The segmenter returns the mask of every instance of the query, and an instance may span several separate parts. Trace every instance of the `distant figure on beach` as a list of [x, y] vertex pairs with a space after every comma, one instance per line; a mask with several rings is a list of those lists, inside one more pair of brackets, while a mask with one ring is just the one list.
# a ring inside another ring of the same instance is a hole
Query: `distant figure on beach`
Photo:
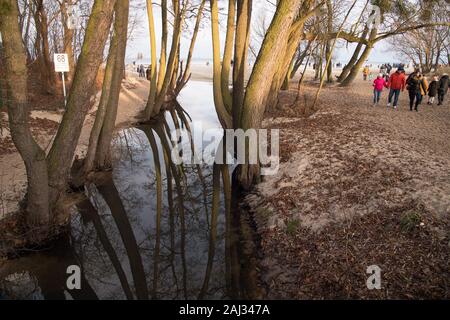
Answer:
[[389, 62], [386, 66], [388, 75], [390, 75], [392, 68], [392, 67]]
[[439, 79], [440, 78], [436, 75], [434, 75], [431, 82], [430, 82], [428, 90], [428, 94], [429, 98], [427, 104], [429, 105], [433, 105], [434, 103], [435, 98], [438, 93]]
[[387, 86], [387, 84], [384, 78], [384, 75], [380, 73], [374, 81], [373, 84], [374, 89], [373, 94], [373, 105], [375, 106], [379, 103], [383, 89], [383, 88]]
[[363, 70], [363, 80], [366, 81], [369, 74], [369, 67], [366, 65]]
[[149, 66], [146, 70], [146, 79], [149, 80], [150, 80], [151, 69], [151, 65], [149, 65]]
[[409, 92], [410, 107], [410, 111], [413, 111], [413, 107], [416, 112], [418, 112], [418, 108], [421, 103], [424, 96], [428, 90], [428, 84], [426, 78], [418, 71], [413, 77], [410, 77], [407, 83], [407, 88]]
[[144, 65], [141, 64], [139, 67], [139, 77], [144, 78], [145, 78], [145, 70]]
[[384, 77], [385, 77], [387, 73], [387, 69], [385, 64], [382, 64], [380, 68], [380, 72], [383, 76]]
[[444, 73], [441, 78], [439, 82], [438, 95], [438, 105], [442, 105], [444, 101], [446, 95], [449, 89], [449, 77], [447, 73]]
[[404, 73], [404, 69], [401, 67], [399, 67], [396, 72], [391, 75], [388, 82], [388, 88], [390, 88], [387, 107], [389, 108], [391, 106], [392, 100], [394, 97], [393, 106], [396, 111], [397, 110], [399, 97], [400, 96], [400, 92], [405, 90], [406, 85], [406, 78]]

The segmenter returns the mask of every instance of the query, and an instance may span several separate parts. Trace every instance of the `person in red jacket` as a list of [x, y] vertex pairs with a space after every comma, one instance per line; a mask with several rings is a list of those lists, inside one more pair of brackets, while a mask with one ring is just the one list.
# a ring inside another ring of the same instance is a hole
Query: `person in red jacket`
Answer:
[[405, 90], [406, 84], [406, 78], [405, 76], [403, 67], [399, 67], [396, 72], [391, 75], [388, 82], [388, 88], [390, 88], [389, 96], [388, 101], [387, 107], [388, 107], [392, 106], [391, 105], [393, 97], [394, 99], [393, 105], [394, 109], [397, 109], [400, 92]]
[[374, 94], [373, 105], [375, 106], [379, 103], [383, 89], [383, 88], [387, 86], [387, 84], [382, 73], [380, 73], [374, 81], [373, 84], [374, 89], [373, 94]]

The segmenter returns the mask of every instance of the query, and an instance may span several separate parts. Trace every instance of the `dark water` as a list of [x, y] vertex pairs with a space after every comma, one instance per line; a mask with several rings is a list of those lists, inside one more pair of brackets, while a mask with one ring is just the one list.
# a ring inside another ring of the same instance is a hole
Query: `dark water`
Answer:
[[[91, 184], [85, 186], [85, 200], [79, 203], [73, 215], [69, 233], [44, 250], [37, 251], [0, 265], [0, 297], [10, 299], [195, 299], [224, 299], [236, 296], [236, 271], [240, 260], [236, 258], [237, 235], [230, 226], [230, 217], [225, 210], [222, 174], [227, 174], [225, 169], [203, 164], [184, 164], [177, 166], [171, 162], [168, 153], [172, 143], [166, 135], [177, 126], [184, 127], [189, 124], [188, 115], [196, 122], [201, 122], [204, 128], [220, 127], [215, 113], [212, 94], [212, 84], [205, 82], [191, 82], [178, 99], [186, 114], [179, 108], [165, 114], [165, 120], [154, 124], [129, 128], [120, 132], [114, 142], [114, 168], [112, 172], [99, 174]], [[81, 271], [81, 289], [70, 289], [66, 284], [71, 278], [70, 266], [79, 266]], [[217, 211], [211, 209], [216, 198]], [[217, 197], [213, 199], [214, 183]]]

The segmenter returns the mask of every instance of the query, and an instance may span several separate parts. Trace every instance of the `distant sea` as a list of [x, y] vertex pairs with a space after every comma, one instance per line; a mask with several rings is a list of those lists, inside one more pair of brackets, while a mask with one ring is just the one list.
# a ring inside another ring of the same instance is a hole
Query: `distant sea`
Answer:
[[[364, 63], [375, 67], [380, 65], [389, 63], [392, 65], [396, 65], [400, 63], [406, 64], [410, 64], [408, 62], [396, 61], [385, 61], [369, 60]], [[126, 60], [126, 64], [128, 65], [133, 64], [134, 61], [136, 65], [144, 64], [142, 65], [147, 66], [151, 63], [151, 58], [144, 58], [139, 60], [137, 59], [127, 58]], [[195, 58], [192, 60], [192, 64], [197, 65], [205, 65], [209, 62], [210, 63], [212, 63], [212, 58], [208, 59], [209, 58]], [[333, 60], [334, 65], [335, 64], [340, 63], [343, 65], [348, 62], [347, 61], [336, 59], [338, 60]], [[248, 61], [251, 64], [253, 64], [255, 60], [253, 59]]]

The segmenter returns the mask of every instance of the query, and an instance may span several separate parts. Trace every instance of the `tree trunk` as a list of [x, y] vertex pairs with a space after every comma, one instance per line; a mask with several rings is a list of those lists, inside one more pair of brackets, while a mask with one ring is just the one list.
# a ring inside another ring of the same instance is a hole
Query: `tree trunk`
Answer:
[[164, 103], [170, 84], [174, 71], [175, 67], [178, 68], [178, 64], [176, 63], [179, 43], [180, 43], [181, 33], [181, 29], [183, 24], [186, 11], [184, 9], [180, 11], [179, 4], [178, 0], [173, 2], [175, 7], [174, 10], [175, 18], [173, 31], [172, 38], [171, 50], [169, 56], [167, 64], [167, 69], [165, 72], [165, 76], [163, 81], [162, 86], [157, 99], [154, 110], [154, 114], [158, 114], [160, 112], [161, 108]]
[[280, 51], [280, 57], [278, 60], [282, 62], [278, 64], [277, 69], [272, 81], [270, 92], [267, 103], [267, 108], [272, 109], [276, 107], [278, 100], [279, 92], [284, 86], [287, 91], [290, 77], [290, 73], [292, 70], [294, 57], [302, 39], [302, 35], [304, 28], [305, 16], [309, 16], [308, 13], [310, 1], [307, 7], [303, 9], [296, 21], [290, 29], [290, 34], [284, 50]]
[[[275, 14], [264, 40], [256, 61], [250, 78], [247, 87], [241, 121], [241, 125], [244, 130], [252, 128], [256, 129], [260, 127], [264, 114], [267, 100], [270, 90], [273, 77], [276, 71], [276, 66], [278, 62], [276, 58], [279, 54], [279, 51], [286, 48], [289, 35], [289, 30], [302, 2], [301, 0], [280, 0]], [[244, 188], [249, 188], [258, 175], [259, 169], [257, 165], [247, 165], [240, 166], [240, 181]], [[246, 148], [247, 153], [249, 148]]]
[[178, 83], [177, 82], [177, 87], [174, 94], [178, 95], [179, 93], [186, 84], [191, 76], [190, 69], [193, 53], [200, 26], [201, 21], [205, 5], [206, 5], [206, 0], [202, 0], [197, 13], [196, 21], [192, 36], [190, 45], [187, 57], [185, 69], [183, 74]]
[[217, 114], [220, 121], [224, 129], [231, 128], [232, 124], [232, 119], [230, 114], [227, 110], [224, 103], [221, 85], [221, 72], [220, 49], [219, 28], [218, 9], [218, 5], [217, 0], [210, 0], [211, 14], [212, 45], [213, 47], [213, 84], [214, 102]]
[[313, 41], [309, 40], [307, 45], [303, 52], [300, 54], [298, 56], [295, 61], [293, 68], [293, 69], [290, 75], [292, 80], [295, 75], [302, 64], [307, 55]]
[[[358, 58], [363, 46], [363, 42], [359, 42], [357, 45], [351, 58], [342, 71], [338, 78], [338, 82], [341, 82], [347, 77], [355, 63], [357, 62]], [[366, 26], [361, 37], [361, 39], [365, 39], [370, 29]]]
[[221, 86], [224, 104], [228, 112], [231, 113], [232, 107], [232, 96], [229, 87], [229, 81], [233, 48], [235, 27], [236, 4], [235, 0], [229, 0], [228, 11], [227, 29], [226, 36], [224, 52], [222, 64], [221, 79]]
[[247, 64], [249, 43], [251, 18], [252, 6], [252, 0], [242, 0], [237, 2], [237, 16], [234, 54], [233, 77], [233, 89], [232, 96], [233, 98], [232, 113], [233, 128], [240, 128], [240, 121], [245, 93], [245, 76], [247, 68]]
[[95, 166], [95, 161], [100, 134], [103, 126], [110, 98], [113, 73], [116, 72], [115, 68], [115, 64], [118, 48], [118, 38], [117, 33], [114, 33], [111, 40], [102, 88], [102, 92], [93, 127], [90, 134], [88, 149], [84, 164], [84, 172], [87, 173], [93, 170]]
[[32, 136], [29, 125], [29, 110], [27, 98], [27, 77], [26, 56], [22, 40], [22, 36], [18, 26], [18, 9], [16, 0], [0, 0], [0, 30], [3, 39], [4, 61], [5, 70], [6, 94], [6, 103], [8, 110], [9, 123], [12, 139], [25, 164], [27, 176], [27, 212], [26, 219], [29, 227], [35, 228], [40, 227], [46, 228], [50, 222], [50, 218], [48, 202], [48, 180], [45, 153], [38, 145]]
[[152, 3], [152, 0], [147, 0], [147, 14], [149, 26], [150, 41], [151, 53], [151, 65], [150, 82], [150, 86], [149, 97], [147, 103], [145, 113], [146, 111], [146, 118], [150, 119], [154, 109], [156, 96], [158, 88], [157, 87], [157, 64], [156, 41], [155, 26], [154, 19]]
[[46, 12], [43, 4], [43, 0], [36, 0], [35, 23], [37, 33], [39, 36], [35, 38], [41, 43], [36, 44], [40, 47], [39, 64], [43, 82], [45, 84], [45, 88], [48, 93], [53, 95], [56, 92], [55, 87], [55, 75], [53, 69], [53, 65], [50, 59], [50, 51], [48, 39], [48, 21]]
[[70, 69], [67, 75], [67, 83], [69, 88], [72, 82], [75, 69], [74, 57], [73, 42], [73, 38], [74, 34], [73, 30], [68, 28], [67, 13], [68, 6], [70, 6], [73, 4], [72, 0], [64, 0], [60, 5], [64, 35], [63, 37], [64, 47], [64, 53], [68, 54], [69, 65]]
[[[332, 5], [331, 0], [327, 0], [326, 2], [327, 8], [327, 31], [328, 33], [332, 33], [333, 29], [333, 9]], [[331, 49], [331, 40], [328, 40], [326, 43], [325, 53], [327, 61], [331, 61], [332, 50]], [[328, 66], [326, 71], [327, 73], [327, 82], [329, 83], [333, 83], [332, 70], [332, 63], [328, 63]]]
[[168, 25], [167, 18], [167, 0], [161, 0], [161, 15], [162, 27], [161, 44], [160, 59], [160, 63], [158, 77], [157, 95], [160, 95], [165, 77], [166, 70], [167, 66], [166, 67], [167, 44], [168, 30], [167, 23]]
[[241, 124], [244, 129], [255, 128], [259, 128], [265, 111], [265, 105], [270, 89], [272, 80], [276, 70], [276, 66], [278, 62], [275, 57], [277, 57], [280, 50], [286, 47], [288, 39], [290, 27], [302, 1], [298, 0], [289, 1], [285, 0], [280, 0], [275, 15], [267, 32], [253, 69], [251, 76], [248, 83], [244, 101], [244, 107]]
[[117, 114], [118, 103], [121, 89], [122, 77], [122, 71], [124, 67], [127, 39], [129, 7], [129, 0], [121, 0], [116, 3], [115, 11], [114, 34], [113, 38], [117, 38], [117, 53], [115, 56], [114, 67], [112, 73], [111, 86], [107, 108], [99, 138], [98, 146], [96, 156], [96, 165], [100, 168], [108, 168], [111, 166], [110, 157], [110, 147]]
[[375, 38], [378, 32], [377, 28], [373, 28], [370, 35], [368, 44], [367, 44], [365, 49], [356, 63], [352, 68], [348, 76], [342, 81], [341, 86], [346, 87], [344, 86], [349, 86], [354, 80], [357, 76], [360, 71], [362, 66], [366, 60], [369, 56], [372, 49], [374, 45], [373, 41]]
[[48, 160], [49, 184], [51, 188], [51, 202], [53, 206], [61, 195], [66, 189], [70, 170], [75, 151], [85, 118], [88, 111], [96, 77], [103, 58], [103, 52], [107, 38], [109, 34], [115, 0], [96, 0], [93, 6], [90, 18], [88, 23], [80, 56], [78, 60], [77, 67], [68, 99], [65, 113], [57, 132], [54, 142], [47, 158]]

